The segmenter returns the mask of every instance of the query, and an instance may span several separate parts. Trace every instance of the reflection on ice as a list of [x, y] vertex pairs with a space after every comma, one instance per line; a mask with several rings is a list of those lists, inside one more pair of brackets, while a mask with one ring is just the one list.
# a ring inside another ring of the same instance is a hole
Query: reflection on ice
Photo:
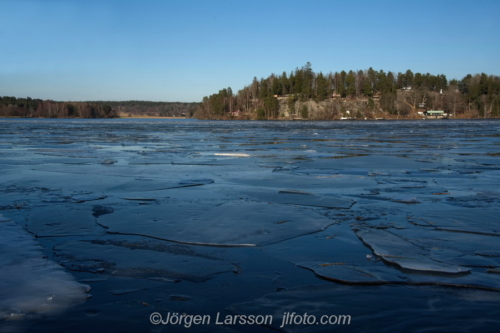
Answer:
[[395, 264], [406, 269], [418, 271], [425, 271], [445, 273], [461, 273], [468, 272], [468, 270], [457, 266], [439, 263], [429, 259], [429, 253], [414, 245], [384, 230], [370, 229], [364, 229], [357, 232], [358, 237], [373, 250], [374, 254], [381, 257], [386, 262]]
[[312, 193], [295, 190], [283, 190], [276, 192], [263, 189], [259, 191], [243, 192], [245, 197], [263, 202], [270, 202], [303, 206], [320, 207], [332, 209], [348, 209], [355, 203], [353, 200], [335, 196], [326, 196], [316, 195]]
[[[500, 302], [497, 296], [485, 291], [465, 291], [461, 293], [429, 287], [401, 287], [396, 294], [394, 286], [363, 287], [343, 286], [305, 286], [265, 295], [254, 300], [234, 305], [230, 309], [232, 313], [246, 315], [273, 315], [272, 329], [287, 332], [374, 332], [405, 331], [409, 328], [413, 331], [495, 331], [500, 322]], [[292, 313], [294, 317], [315, 316], [319, 321], [322, 315], [334, 316], [341, 322], [334, 325], [294, 324], [283, 323], [284, 317], [289, 318]], [[481, 316], [486, 313], [491, 314], [491, 319], [485, 322]], [[471, 306], [474, 311], [463, 311]], [[343, 322], [350, 320], [349, 326]]]
[[225, 272], [230, 272], [234, 269], [233, 265], [225, 261], [199, 253], [174, 245], [162, 246], [149, 242], [139, 242], [132, 240], [112, 240], [108, 241], [70, 241], [59, 245], [54, 249], [61, 258], [61, 264], [73, 271], [82, 271], [115, 276], [123, 276], [169, 282], [175, 282], [175, 279], [187, 280], [195, 282], [202, 282], [212, 278], [217, 274]]
[[75, 200], [75, 202], [82, 203], [80, 202], [91, 201], [100, 200], [106, 198], [106, 196], [104, 195], [99, 195], [88, 193], [84, 193], [82, 194], [75, 194], [70, 196], [71, 199]]
[[62, 269], [59, 265], [48, 259], [43, 255], [39, 244], [19, 226], [14, 222], [2, 217], [0, 221], [0, 246], [1, 250], [0, 263], [0, 320], [20, 319], [26, 316], [49, 314], [63, 310], [72, 305], [82, 302], [88, 297], [87, 292], [91, 289], [87, 286], [77, 283], [73, 277]]
[[222, 156], [239, 157], [250, 157], [250, 155], [245, 153], [215, 153], [214, 156]]
[[[164, 205], [152, 206], [146, 210], [142, 208], [126, 208], [118, 209], [112, 214], [103, 216], [98, 219], [98, 223], [106, 227], [109, 233], [140, 235], [182, 243], [215, 246], [255, 246], [275, 243], [287, 239], [319, 231], [335, 222], [311, 209], [268, 203], [241, 202], [237, 201], [214, 205], [210, 203], [172, 203]], [[288, 223], [279, 223], [286, 220]]]
[[27, 222], [27, 230], [37, 237], [55, 237], [75, 235], [86, 235], [94, 233], [95, 223], [95, 219], [92, 215], [92, 211], [87, 207], [60, 207], [46, 206], [48, 207], [33, 208], [30, 212]]
[[441, 262], [446, 263], [450, 263], [456, 265], [475, 267], [486, 267], [488, 268], [493, 267], [500, 266], [500, 261], [491, 260], [484, 257], [480, 257], [473, 255], [467, 255], [461, 252], [453, 250], [437, 249], [431, 250], [431, 259]]

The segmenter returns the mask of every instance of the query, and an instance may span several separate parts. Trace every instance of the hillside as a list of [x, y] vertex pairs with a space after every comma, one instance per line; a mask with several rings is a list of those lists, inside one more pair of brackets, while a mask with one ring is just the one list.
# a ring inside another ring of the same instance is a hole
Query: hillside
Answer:
[[500, 116], [500, 76], [483, 74], [468, 75], [459, 81], [455, 79], [448, 81], [444, 74], [414, 73], [410, 70], [403, 73], [376, 71], [371, 68], [364, 71], [344, 71], [326, 74], [313, 72], [310, 63], [289, 73], [284, 72], [280, 75], [272, 74], [268, 77], [258, 80], [254, 77], [253, 82], [234, 94], [230, 87], [203, 98], [194, 116], [200, 119], [329, 119], [351, 118], [368, 119], [421, 118], [418, 113], [428, 110], [441, 110], [458, 118], [495, 118]]

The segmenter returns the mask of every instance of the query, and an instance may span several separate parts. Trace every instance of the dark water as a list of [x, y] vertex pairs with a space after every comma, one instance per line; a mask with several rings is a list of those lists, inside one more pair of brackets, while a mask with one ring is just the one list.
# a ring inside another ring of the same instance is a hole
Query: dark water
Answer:
[[[86, 332], [91, 330], [113, 332], [276, 332], [394, 332], [496, 331], [500, 322], [500, 121], [494, 121], [280, 122], [236, 122], [160, 120], [0, 120], [0, 332]], [[155, 311], [168, 323], [155, 325], [149, 320]], [[350, 316], [350, 324], [339, 324], [343, 315]], [[185, 324], [197, 315], [206, 320]], [[261, 325], [249, 321], [250, 316], [258, 321], [267, 318]]]

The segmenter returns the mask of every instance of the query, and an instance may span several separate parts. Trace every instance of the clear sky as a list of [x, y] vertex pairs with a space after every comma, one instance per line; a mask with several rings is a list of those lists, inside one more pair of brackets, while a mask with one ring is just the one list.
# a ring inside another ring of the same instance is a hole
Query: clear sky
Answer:
[[370, 67], [377, 70], [404, 72], [408, 69], [417, 72], [446, 75], [448, 79], [460, 79], [468, 74], [482, 73], [500, 75], [500, 0], [435, 0], [431, 1], [387, 0], [307, 0], [256, 0], [250, 1], [206, 0], [0, 0], [0, 96], [28, 97], [64, 101], [105, 100], [138, 100], [195, 102], [226, 87], [231, 87], [236, 92], [251, 82], [254, 76], [259, 79], [275, 73], [289, 72], [311, 61], [313, 71], [326, 73], [344, 70], [364, 70]]

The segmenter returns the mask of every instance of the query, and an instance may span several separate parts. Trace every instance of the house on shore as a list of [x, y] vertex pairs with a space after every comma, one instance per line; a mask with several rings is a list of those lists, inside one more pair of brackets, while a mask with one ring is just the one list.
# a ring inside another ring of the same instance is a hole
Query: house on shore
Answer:
[[232, 110], [234, 111], [230, 111], [230, 113], [231, 117], [235, 117], [236, 118], [240, 116], [241, 115], [241, 111], [239, 110]]
[[[429, 111], [422, 112], [422, 114], [424, 117], [424, 119], [445, 119], [449, 118], [449, 115], [442, 110], [427, 110]], [[419, 113], [420, 115], [420, 112]]]

